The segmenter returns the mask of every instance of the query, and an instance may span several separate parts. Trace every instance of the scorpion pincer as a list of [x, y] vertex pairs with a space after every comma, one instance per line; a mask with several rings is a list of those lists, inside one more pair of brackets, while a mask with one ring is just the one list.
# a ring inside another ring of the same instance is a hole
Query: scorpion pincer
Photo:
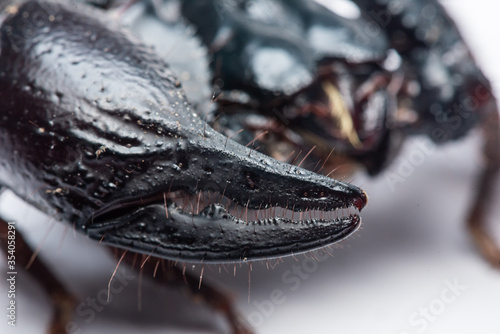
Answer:
[[188, 102], [179, 82], [163, 60], [98, 11], [86, 6], [64, 1], [33, 1], [4, 3], [1, 10], [0, 87], [0, 184], [42, 211], [107, 245], [176, 261], [221, 262], [268, 258], [303, 252], [341, 240], [355, 231], [361, 222], [358, 213], [366, 204], [368, 198], [361, 189], [276, 160], [236, 143], [213, 130]]

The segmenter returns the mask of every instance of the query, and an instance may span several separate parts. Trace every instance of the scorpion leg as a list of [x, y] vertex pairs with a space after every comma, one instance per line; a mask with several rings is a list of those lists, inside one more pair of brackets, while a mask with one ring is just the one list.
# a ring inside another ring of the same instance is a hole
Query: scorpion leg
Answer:
[[485, 138], [485, 142], [483, 152], [486, 162], [486, 166], [479, 176], [478, 181], [477, 192], [467, 220], [467, 225], [475, 243], [488, 262], [495, 267], [500, 268], [500, 248], [487, 231], [485, 221], [487, 210], [490, 207], [500, 166], [500, 121], [498, 112], [496, 109], [488, 115], [483, 125], [483, 130]]
[[[158, 282], [170, 286], [179, 286], [186, 289], [186, 290], [194, 300], [200, 300], [213, 309], [222, 313], [227, 319], [233, 334], [250, 334], [254, 333], [235, 308], [231, 297], [207, 283], [200, 284], [200, 278], [196, 277], [175, 265], [166, 265], [163, 270], [157, 268], [157, 258], [149, 257], [142, 261], [141, 270], [145, 277], [153, 277]], [[135, 254], [127, 253], [123, 260], [134, 268]], [[147, 257], [143, 254], [143, 258]]]
[[[63, 334], [67, 333], [66, 328], [66, 324], [71, 320], [76, 301], [74, 296], [69, 292], [51, 272], [44, 262], [37, 256], [28, 268], [29, 272], [39, 283], [50, 297], [54, 305], [54, 312], [48, 333], [51, 334]], [[15, 229], [15, 261], [18, 266], [26, 267], [30, 264], [33, 251], [27, 243], [19, 230]], [[4, 220], [0, 218], [0, 245], [6, 253], [8, 249], [9, 233], [9, 224]]]

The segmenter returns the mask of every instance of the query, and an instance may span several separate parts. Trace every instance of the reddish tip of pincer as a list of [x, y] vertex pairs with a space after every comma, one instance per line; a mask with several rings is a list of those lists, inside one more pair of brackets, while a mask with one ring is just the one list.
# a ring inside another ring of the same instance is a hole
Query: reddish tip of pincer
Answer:
[[361, 211], [366, 205], [368, 200], [368, 198], [367, 194], [363, 191], [361, 191], [360, 196], [354, 199], [352, 204], [359, 210]]

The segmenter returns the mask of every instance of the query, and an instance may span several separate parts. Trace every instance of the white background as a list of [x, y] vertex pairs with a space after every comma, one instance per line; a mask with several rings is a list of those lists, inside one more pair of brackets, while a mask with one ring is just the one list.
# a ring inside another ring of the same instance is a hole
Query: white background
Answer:
[[[266, 311], [257, 327], [258, 333], [403, 333], [498, 333], [500, 329], [500, 271], [492, 269], [480, 258], [464, 228], [464, 218], [468, 207], [480, 161], [479, 149], [480, 141], [479, 133], [475, 132], [465, 140], [441, 147], [426, 158], [414, 173], [392, 191], [383, 174], [375, 179], [360, 175], [352, 182], [364, 188], [370, 196], [369, 205], [362, 213], [363, 228], [333, 251], [334, 258], [318, 263], [307, 279], [299, 280], [298, 290], [291, 290], [292, 284], [282, 281], [282, 275], [296, 265], [304, 265], [304, 258], [287, 259], [273, 270], [267, 270], [264, 265], [255, 262], [251, 276], [251, 302], [247, 303], [248, 279], [246, 266], [238, 267], [236, 277], [223, 271], [218, 275], [218, 267], [206, 268], [204, 281], [214, 282], [224, 289], [234, 293], [241, 313], [256, 320], [257, 304], [266, 304], [273, 290], [282, 290], [281, 303]], [[83, 318], [75, 318], [82, 333], [217, 333], [224, 329], [224, 320], [202, 306], [193, 303], [177, 292], [154, 285], [145, 278], [142, 289], [142, 313], [137, 311], [137, 279], [135, 279], [97, 315], [95, 320], [87, 324]], [[95, 296], [106, 287], [115, 263], [105, 250], [80, 235], [74, 236], [71, 231], [64, 235], [64, 224], [56, 223], [41, 247], [41, 257], [47, 260], [58, 276], [83, 300]], [[460, 25], [461, 30], [499, 95], [500, 71], [499, 20], [500, 2], [486, 0], [449, 0], [443, 2]], [[49, 301], [34, 281], [20, 271], [17, 283], [18, 320], [16, 329], [7, 326], [5, 316], [0, 317], [0, 333], [43, 333], [51, 313]], [[40, 245], [48, 226], [48, 218], [25, 205], [7, 192], [0, 197], [0, 211], [4, 217], [17, 221], [19, 230], [25, 231], [33, 246]], [[441, 293], [447, 286], [445, 281], [457, 281], [464, 287], [451, 303], [443, 303]], [[425, 327], [413, 326], [409, 319], [423, 307], [435, 309]], [[497, 205], [488, 215], [496, 237], [500, 242], [500, 209]], [[6, 282], [0, 280], [0, 305], [6, 306]], [[418, 148], [409, 142], [400, 156], [407, 157]], [[0, 270], [5, 270], [5, 260], [0, 260]], [[500, 191], [496, 190], [496, 205], [500, 197]], [[390, 170], [398, 169], [398, 162]]]

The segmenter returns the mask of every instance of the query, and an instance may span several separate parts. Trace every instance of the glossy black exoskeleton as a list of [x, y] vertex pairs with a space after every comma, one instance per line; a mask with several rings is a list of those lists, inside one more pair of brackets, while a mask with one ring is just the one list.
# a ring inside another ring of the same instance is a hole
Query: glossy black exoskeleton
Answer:
[[[222, 262], [262, 259], [307, 251], [345, 238], [359, 227], [360, 219], [357, 212], [366, 205], [366, 196], [361, 189], [276, 160], [239, 144], [216, 132], [194, 110], [186, 98], [179, 81], [160, 57], [98, 11], [81, 4], [59, 1], [19, 1], [1, 7], [0, 92], [0, 184], [50, 216], [70, 224], [77, 230], [104, 244], [175, 261]], [[227, 313], [235, 331], [242, 331], [227, 306], [219, 306]]]
[[[498, 113], [489, 83], [477, 66], [451, 19], [436, 1], [393, 2], [357, 0], [361, 15], [354, 19], [342, 17], [311, 1], [223, 0], [131, 1], [120, 9], [121, 1], [86, 1], [111, 11], [107, 17], [82, 5], [78, 13], [68, 4], [40, 1], [19, 1], [3, 9], [0, 66], [1, 149], [0, 182], [45, 212], [67, 222], [97, 240], [116, 247], [175, 260], [213, 262], [258, 259], [305, 251], [341, 239], [356, 229], [360, 221], [356, 213], [337, 218], [339, 207], [363, 208], [367, 200], [362, 190], [268, 158], [297, 163], [314, 172], [325, 172], [346, 162], [362, 165], [371, 175], [381, 172], [397, 154], [403, 138], [422, 133], [438, 143], [459, 139], [479, 124], [486, 124], [488, 165], [480, 180], [478, 194], [468, 221], [478, 245], [491, 264], [498, 265], [500, 253], [483, 228], [484, 207], [499, 167]], [[158, 54], [171, 52], [158, 32], [163, 28], [178, 33], [177, 24], [193, 26], [197, 37], [189, 37], [204, 59], [194, 65], [184, 48], [172, 72]], [[156, 44], [156, 51], [146, 48], [108, 18], [126, 21], [145, 43]], [[259, 148], [266, 156], [231, 141], [211, 129], [210, 125], [244, 145]], [[204, 86], [203, 70], [204, 63], [210, 63], [211, 87]], [[140, 17], [127, 17], [133, 3], [144, 11]], [[240, 331], [233, 314], [227, 312], [235, 331]], [[210, 104], [211, 89], [220, 97]], [[296, 159], [297, 151], [309, 152], [304, 158]]]
[[[341, 238], [357, 227], [359, 219], [355, 216], [331, 224], [329, 218], [321, 219], [318, 214], [349, 206], [363, 208], [365, 197], [359, 189], [277, 161], [237, 144], [214, 131], [191, 109], [177, 80], [160, 59], [116, 28], [108, 28], [99, 17], [74, 13], [69, 5], [54, 5], [46, 26], [33, 30], [33, 38], [17, 39], [25, 22], [23, 16], [13, 15], [3, 22], [1, 69], [2, 119], [2, 184], [48, 214], [68, 222], [97, 240], [148, 253], [154, 249], [156, 254], [179, 260], [227, 261], [271, 256], [293, 251], [297, 252]], [[44, 7], [29, 1], [18, 12], [35, 12]], [[291, 218], [293, 211], [307, 213], [298, 225], [298, 216]], [[192, 200], [197, 206], [194, 210], [181, 202]], [[64, 153], [73, 150], [73, 159], [69, 161]], [[290, 236], [287, 242], [272, 232]], [[87, 61], [87, 49], [91, 54], [92, 62]], [[252, 230], [248, 240], [244, 229]], [[301, 237], [307, 245], [301, 250]], [[323, 235], [305, 231], [312, 229]]]

